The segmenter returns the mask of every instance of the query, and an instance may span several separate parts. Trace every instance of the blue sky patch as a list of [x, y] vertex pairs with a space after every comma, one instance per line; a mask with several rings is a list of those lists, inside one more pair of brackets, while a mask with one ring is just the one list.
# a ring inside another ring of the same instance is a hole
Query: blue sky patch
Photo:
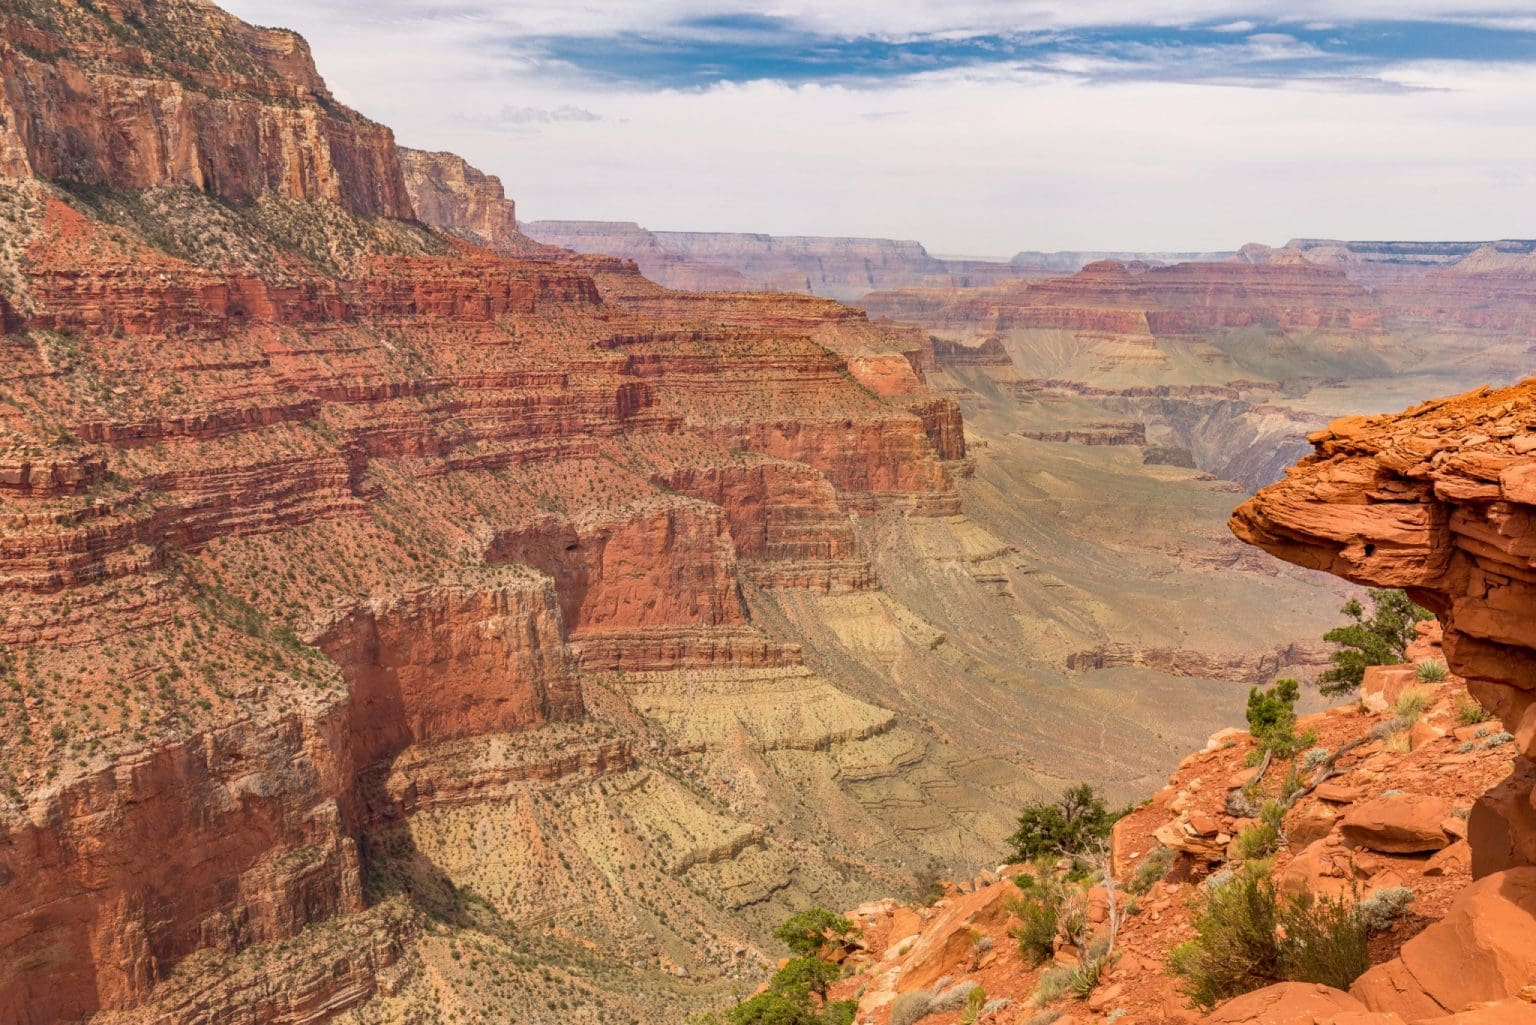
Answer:
[[1252, 19], [1190, 26], [1125, 26], [1063, 30], [993, 32], [902, 37], [824, 35], [787, 20], [745, 12], [686, 19], [655, 31], [629, 31], [603, 35], [549, 35], [520, 38], [508, 44], [524, 56], [589, 80], [652, 89], [689, 89], [722, 83], [770, 80], [797, 84], [820, 82], [873, 85], [925, 72], [999, 66], [1095, 81], [1151, 80], [1233, 82], [1260, 86], [1299, 81], [1336, 82], [1363, 89], [1391, 86], [1378, 75], [1393, 64], [1426, 60], [1536, 63], [1536, 32], [1439, 21], [1361, 22], [1334, 25]]

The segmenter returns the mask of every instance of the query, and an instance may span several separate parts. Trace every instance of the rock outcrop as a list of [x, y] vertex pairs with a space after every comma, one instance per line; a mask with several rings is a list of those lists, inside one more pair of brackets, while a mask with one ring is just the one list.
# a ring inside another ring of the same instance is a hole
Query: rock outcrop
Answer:
[[268, 195], [333, 201], [352, 213], [407, 218], [412, 214], [390, 130], [337, 103], [320, 78], [305, 40], [289, 31], [251, 27], [209, 3], [192, 0], [124, 0], [108, 5], [10, 0], [0, 27], [0, 173], [13, 177], [33, 175], [111, 189], [144, 189], [160, 186], [190, 187], [238, 203]]
[[1521, 801], [1532, 789], [1530, 709], [1536, 705], [1536, 665], [1529, 642], [1536, 600], [1524, 527], [1536, 511], [1536, 494], [1523, 484], [1536, 470], [1532, 386], [1528, 383], [1500, 391], [1485, 390], [1423, 404], [1398, 416], [1344, 419], [1313, 436], [1317, 454], [1234, 513], [1232, 525], [1237, 535], [1288, 560], [1373, 585], [1403, 587], [1441, 617], [1448, 663], [1518, 740], [1519, 761], [1508, 783], [1478, 804], [1472, 823], [1475, 874], [1536, 863], [1536, 822]]

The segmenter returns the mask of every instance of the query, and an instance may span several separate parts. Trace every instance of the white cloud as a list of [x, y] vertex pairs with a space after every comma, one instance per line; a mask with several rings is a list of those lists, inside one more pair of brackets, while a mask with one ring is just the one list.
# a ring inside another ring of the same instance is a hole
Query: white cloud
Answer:
[[[1442, 63], [1403, 64], [1380, 74], [1394, 92], [1371, 92], [1340, 81], [1336, 91], [1154, 81], [1085, 82], [1051, 71], [991, 65], [979, 70], [933, 72], [869, 88], [760, 82], [690, 91], [601, 88], [510, 59], [483, 43], [495, 32], [634, 22], [641, 7], [653, 22], [705, 6], [686, 0], [645, 5], [585, 0], [563, 7], [528, 3], [431, 9], [394, 0], [232, 0], [232, 9], [255, 22], [290, 25], [310, 38], [323, 71], [341, 99], [394, 126], [405, 144], [455, 151], [503, 179], [525, 217], [635, 220], [656, 228], [879, 235], [921, 239], [935, 251], [1004, 254], [1027, 248], [1227, 248], [1249, 240], [1279, 243], [1293, 236], [1386, 237], [1531, 237], [1535, 207], [1536, 67]], [[822, 17], [830, 24], [878, 14], [881, 29], [952, 28], [1049, 11], [1049, 5], [966, 0], [955, 6], [897, 0], [883, 8], [826, 0]], [[1175, 17], [1259, 16], [1254, 5], [1174, 0], [1165, 13]], [[1145, 18], [1145, 4], [1087, 0], [1066, 12], [1075, 16]], [[593, 111], [601, 123], [555, 117], [503, 128], [505, 111]], [[1473, 12], [1472, 3], [1405, 0], [1390, 5], [1394, 14]], [[1288, 16], [1337, 19], [1344, 4], [1303, 1], [1284, 5]], [[768, 14], [805, 14], [790, 0], [766, 5]], [[1389, 5], [1363, 0], [1348, 5], [1350, 17]]]

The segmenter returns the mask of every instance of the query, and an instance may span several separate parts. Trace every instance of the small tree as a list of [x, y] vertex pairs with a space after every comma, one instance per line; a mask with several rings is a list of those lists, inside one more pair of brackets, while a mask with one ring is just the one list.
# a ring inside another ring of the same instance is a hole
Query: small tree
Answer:
[[1272, 687], [1262, 690], [1256, 687], [1250, 690], [1246, 714], [1251, 734], [1262, 742], [1267, 738], [1278, 733], [1282, 736], [1293, 732], [1296, 720], [1295, 707], [1300, 695], [1299, 683], [1294, 679], [1286, 678], [1277, 681]]
[[814, 993], [824, 1001], [830, 988], [840, 977], [839, 967], [812, 954], [791, 959], [771, 980], [770, 988], [783, 993], [796, 989], [802, 989], [809, 993]]
[[1107, 837], [1117, 816], [1110, 812], [1101, 794], [1090, 784], [1084, 783], [1068, 789], [1057, 802], [1034, 801], [1026, 805], [1017, 820], [1017, 830], [1008, 839], [1013, 860], [1024, 861], [1045, 857], [1062, 855], [1075, 856], [1089, 849], [1095, 841]]
[[1331, 696], [1351, 693], [1358, 689], [1368, 666], [1399, 663], [1405, 659], [1408, 644], [1414, 639], [1416, 623], [1432, 618], [1432, 613], [1413, 602], [1401, 589], [1372, 589], [1367, 593], [1372, 605], [1372, 614], [1367, 618], [1359, 601], [1351, 598], [1341, 610], [1352, 622], [1328, 631], [1323, 639], [1339, 647], [1330, 657], [1333, 665], [1318, 678], [1321, 692]]
[[821, 908], [811, 908], [788, 919], [775, 930], [774, 937], [782, 942], [796, 954], [802, 956], [818, 956], [829, 941], [847, 936], [853, 931], [852, 921]]

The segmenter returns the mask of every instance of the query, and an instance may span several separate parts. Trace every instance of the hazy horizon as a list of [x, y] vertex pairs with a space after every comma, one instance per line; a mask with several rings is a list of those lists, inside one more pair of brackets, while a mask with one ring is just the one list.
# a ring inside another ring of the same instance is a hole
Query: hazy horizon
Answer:
[[429, 7], [395, 0], [232, 0], [230, 8], [250, 22], [294, 28], [311, 42], [321, 71], [340, 99], [394, 128], [402, 145], [455, 151], [504, 181], [524, 220], [630, 220], [652, 229], [913, 238], [935, 253], [1004, 258], [1020, 250], [1213, 251], [1298, 238], [1474, 240], [1536, 236], [1536, 226], [1511, 212], [1536, 207], [1536, 13], [1449, 0], [1368, 3], [1169, 0], [1153, 5], [1104, 0], [1064, 4], [977, 0], [955, 4], [780, 3], [761, 8], [680, 0], [633, 4], [602, 0], [560, 6], [544, 0], [463, 0]]

